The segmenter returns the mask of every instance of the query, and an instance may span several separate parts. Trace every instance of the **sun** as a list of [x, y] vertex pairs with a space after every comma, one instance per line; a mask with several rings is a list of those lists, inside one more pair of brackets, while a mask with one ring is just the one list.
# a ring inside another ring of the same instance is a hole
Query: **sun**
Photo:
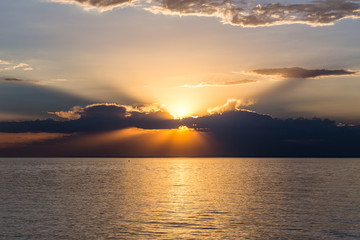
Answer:
[[187, 106], [183, 105], [179, 106], [177, 106], [175, 107], [170, 110], [169, 109], [170, 114], [175, 118], [173, 119], [183, 119], [183, 118], [191, 116], [190, 111], [190, 110]]

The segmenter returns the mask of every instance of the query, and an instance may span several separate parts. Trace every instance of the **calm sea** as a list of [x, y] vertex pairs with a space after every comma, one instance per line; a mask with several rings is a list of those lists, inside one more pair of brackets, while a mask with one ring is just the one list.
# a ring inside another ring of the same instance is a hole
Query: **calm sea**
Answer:
[[360, 239], [360, 159], [225, 158], [165, 158], [113, 159], [96, 158], [32, 159], [8, 159], [2, 158], [0, 164], [0, 239]]

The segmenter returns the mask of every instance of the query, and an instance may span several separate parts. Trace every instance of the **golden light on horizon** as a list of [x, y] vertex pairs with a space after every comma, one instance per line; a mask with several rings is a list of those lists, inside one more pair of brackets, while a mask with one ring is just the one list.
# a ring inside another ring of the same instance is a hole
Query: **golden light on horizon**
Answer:
[[[136, 128], [131, 128], [113, 131], [105, 133], [97, 133], [90, 135], [79, 136], [79, 138], [74, 138], [71, 144], [72, 147], [86, 151], [90, 149], [95, 152], [101, 152], [105, 149], [107, 155], [116, 156], [127, 156], [136, 151], [136, 156], [194, 156], [205, 153], [209, 153], [209, 149], [215, 150], [214, 142], [209, 134], [203, 132], [199, 132], [184, 125], [176, 129], [150, 129], [148, 130]], [[139, 150], [139, 146], [141, 146], [141, 150]]]

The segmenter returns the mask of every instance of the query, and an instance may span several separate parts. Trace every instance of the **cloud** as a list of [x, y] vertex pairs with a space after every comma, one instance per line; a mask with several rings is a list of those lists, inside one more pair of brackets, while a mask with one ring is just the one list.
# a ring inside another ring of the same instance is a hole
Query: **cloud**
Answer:
[[61, 118], [67, 119], [70, 120], [75, 120], [81, 118], [81, 114], [83, 113], [84, 109], [82, 107], [78, 106], [74, 106], [71, 110], [67, 111], [49, 112], [49, 114], [53, 114]]
[[[316, 156], [328, 157], [333, 156], [360, 156], [359, 144], [360, 134], [360, 126], [339, 126], [333, 121], [325, 119], [277, 119], [270, 116], [244, 110], [226, 111], [196, 118], [185, 118], [181, 120], [172, 119], [168, 113], [160, 111], [154, 112], [128, 111], [125, 107], [115, 104], [96, 104], [81, 108], [73, 108], [71, 112], [78, 112], [81, 117], [73, 120], [57, 121], [51, 119], [34, 121], [12, 122], [0, 122], [0, 132], [15, 133], [73, 133], [59, 140], [43, 140], [39, 143], [30, 144], [27, 148], [12, 148], [0, 149], [0, 156], [38, 156], [46, 153], [47, 156], [146, 156], [173, 156], [174, 152], [178, 156], [186, 155], [207, 156], [270, 156], [274, 157], [285, 156], [303, 157]], [[213, 141], [211, 145], [203, 144], [202, 150], [198, 150], [188, 142], [199, 136], [207, 137], [200, 141]], [[229, 100], [226, 105], [236, 109], [240, 103], [236, 100]], [[176, 130], [181, 124], [194, 129], [181, 134], [181, 130]], [[175, 151], [170, 150], [176, 145]], [[169, 136], [174, 136], [170, 141]]]
[[306, 69], [297, 67], [294, 67], [290, 68], [277, 68], [261, 69], [257, 69], [249, 71], [249, 73], [257, 74], [262, 75], [266, 75], [279, 76], [283, 78], [300, 78], [304, 79], [309, 78], [330, 77], [335, 76], [341, 76], [352, 75], [357, 74], [357, 71], [346, 70], [340, 69], [340, 70], [318, 69]]
[[34, 69], [28, 64], [24, 63], [13, 64], [5, 61], [0, 60], [0, 65], [7, 65], [7, 67], [5, 68], [0, 68], [0, 72], [5, 71], [10, 71], [18, 69], [20, 69], [24, 71], [30, 71]]
[[0, 59], [0, 65], [7, 65], [11, 63], [8, 62]]
[[0, 81], [14, 82], [21, 83], [28, 83], [42, 85], [47, 85], [52, 83], [52, 81], [35, 80], [31, 80], [27, 79], [27, 80], [19, 78], [11, 77], [0, 77]]
[[133, 114], [140, 113], [150, 114], [148, 113], [164, 112], [164, 106], [157, 103], [152, 104], [132, 106], [133, 105], [122, 105], [114, 103], [98, 103], [96, 104], [92, 104], [85, 107], [75, 106], [68, 111], [49, 112], [49, 114], [53, 114], [65, 119], [72, 120], [76, 120], [82, 118], [93, 117], [97, 117], [103, 115], [106, 117], [110, 115], [115, 115], [115, 117], [129, 117]]
[[19, 63], [19, 64], [12, 66], [11, 69], [15, 69], [22, 68], [25, 70], [30, 69], [31, 70], [33, 69], [29, 67], [29, 64], [23, 63]]
[[132, 4], [132, 2], [136, 2], [137, 1], [127, 0], [51, 0], [52, 2], [56, 2], [70, 4], [75, 4], [83, 7], [88, 10], [89, 9], [96, 8], [102, 11], [112, 10], [113, 8], [126, 6]]
[[247, 111], [230, 111], [219, 114], [215, 114], [194, 119], [184, 119], [183, 123], [200, 131], [210, 132], [215, 139], [217, 139], [220, 145], [221, 152], [220, 156], [296, 156], [360, 156], [360, 151], [358, 147], [360, 143], [360, 126], [350, 127], [351, 126], [340, 127], [333, 121], [325, 119], [306, 119], [302, 118], [285, 120], [273, 118], [269, 116]]
[[160, 107], [156, 111], [156, 104], [147, 106], [129, 106], [110, 103], [103, 103], [99, 104], [92, 104], [85, 107], [81, 107], [77, 106], [72, 108], [68, 111], [49, 112], [59, 117], [67, 119], [66, 121], [56, 121], [52, 119], [30, 121], [18, 122], [0, 122], [0, 132], [41, 132], [62, 133], [85, 132], [94, 132], [115, 130], [133, 127], [145, 129], [174, 129], [179, 127], [179, 122], [174, 120], [172, 116], [167, 112], [163, 111]]
[[14, 82], [23, 82], [24, 80], [17, 78], [0, 78], [0, 80]]
[[96, 8], [102, 11], [110, 10], [116, 7], [120, 7], [132, 5], [140, 6], [143, 8], [156, 14], [180, 15], [212, 16], [221, 18], [223, 23], [247, 27], [266, 26], [296, 23], [307, 24], [313, 26], [326, 25], [330, 25], [339, 20], [346, 18], [360, 18], [360, 5], [358, 1], [340, 0], [324, 0], [320, 1], [316, 0], [301, 0], [296, 1], [276, 0], [269, 1], [261, 0], [160, 0], [114, 0], [110, 1], [102, 0], [51, 0], [54, 2], [68, 3], [81, 5], [87, 9], [92, 8]]
[[240, 85], [244, 84], [257, 82], [257, 80], [245, 79], [242, 80], [226, 82], [202, 82], [198, 84], [194, 85], [187, 85], [189, 84], [184, 85], [184, 87], [189, 88], [193, 88], [210, 87], [218, 87], [233, 86]]
[[249, 101], [245, 101], [237, 99], [228, 99], [226, 103], [223, 105], [218, 106], [208, 109], [207, 112], [212, 115], [213, 114], [221, 114], [228, 111], [239, 111], [241, 110], [246, 111], [250, 111], [248, 110], [241, 109], [241, 107], [248, 106], [254, 104], [254, 101], [248, 100]]

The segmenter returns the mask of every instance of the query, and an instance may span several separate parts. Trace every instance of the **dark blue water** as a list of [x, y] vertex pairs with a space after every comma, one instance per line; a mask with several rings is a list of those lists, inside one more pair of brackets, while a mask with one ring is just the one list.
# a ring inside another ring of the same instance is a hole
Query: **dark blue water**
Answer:
[[0, 164], [0, 239], [360, 239], [360, 159], [313, 159], [213, 158], [110, 159], [8, 159], [2, 158]]

